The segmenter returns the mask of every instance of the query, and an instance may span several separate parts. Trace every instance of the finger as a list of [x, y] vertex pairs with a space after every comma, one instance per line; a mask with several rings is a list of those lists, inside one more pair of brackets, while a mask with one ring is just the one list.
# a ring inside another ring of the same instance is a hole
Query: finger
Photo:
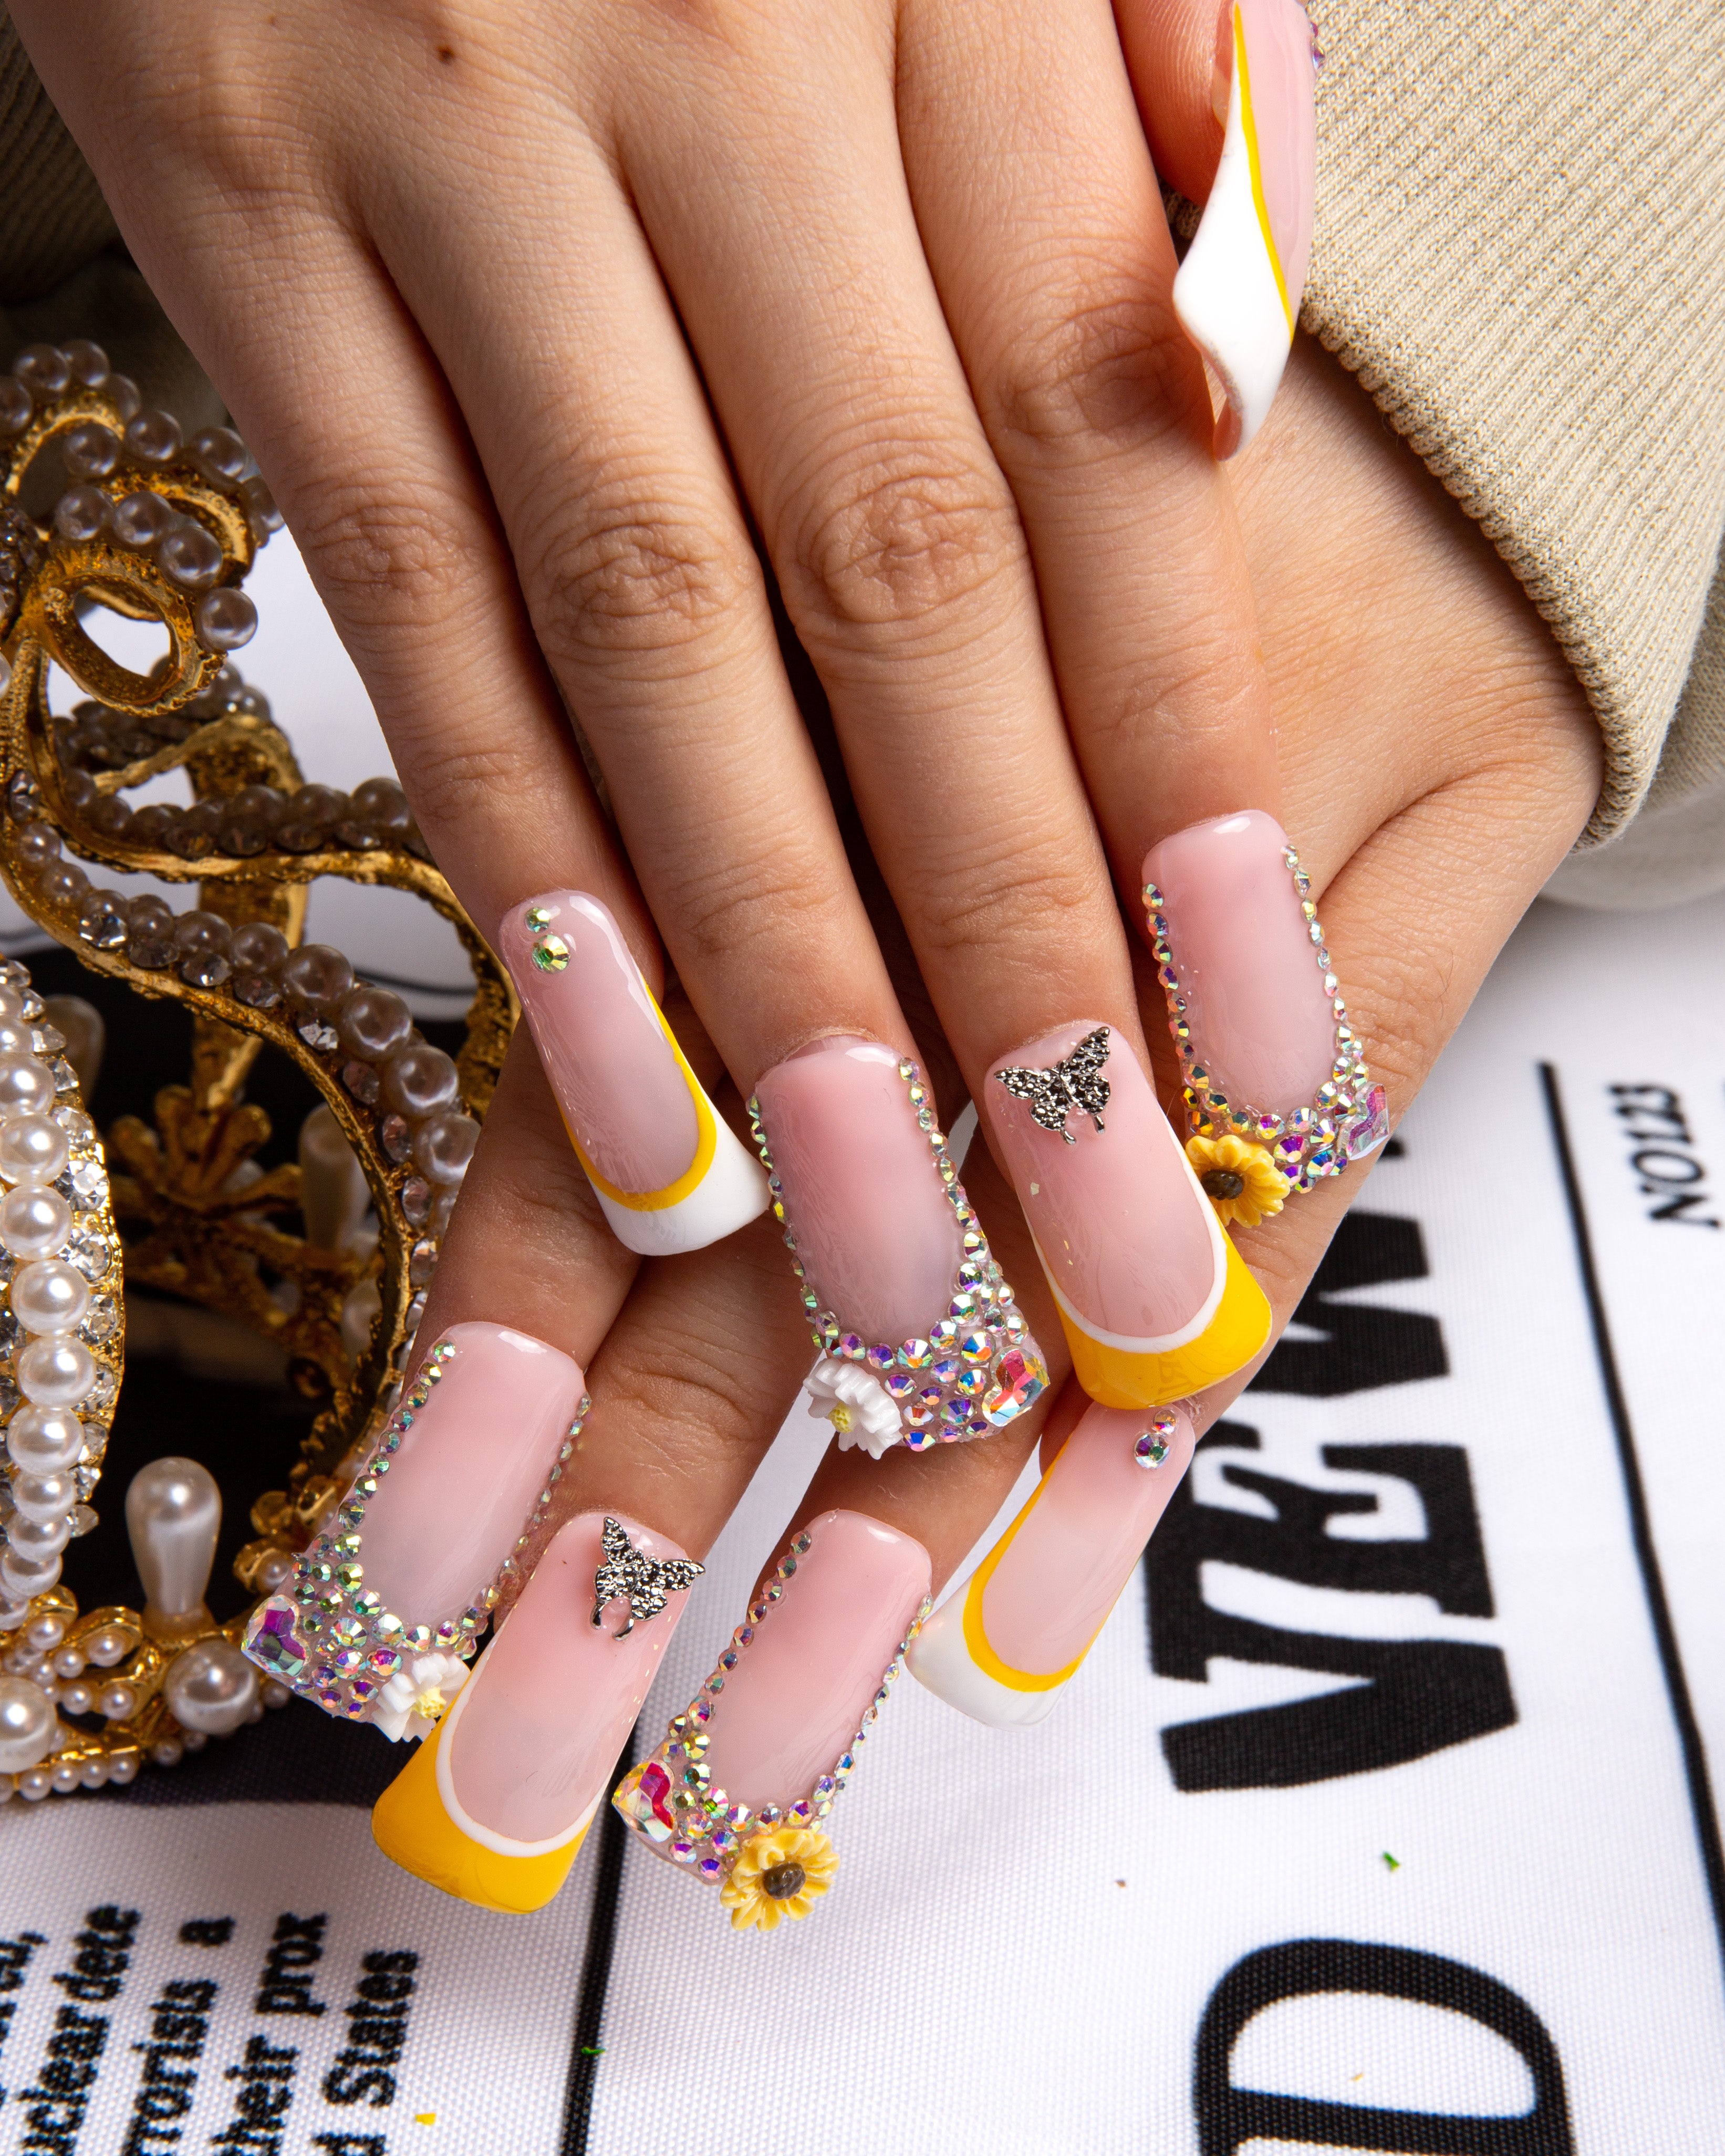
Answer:
[[[1273, 715], [1233, 495], [1210, 455], [1210, 405], [1201, 364], [1173, 311], [1174, 254], [1110, 15], [1101, 0], [1079, 0], [1059, 11], [916, 9], [907, 19], [901, 89], [906, 160], [929, 259], [989, 438], [1023, 515], [1066, 718], [1123, 891], [1135, 891], [1139, 860], [1150, 840], [1226, 808], [1279, 805]], [[986, 110], [1001, 149], [983, 162], [968, 158], [961, 131], [937, 123], [957, 98]], [[992, 235], [985, 251], [969, 237], [978, 228]]]
[[[798, 630], [823, 676], [858, 803], [961, 1065], [979, 1100], [991, 1072], [1029, 1087], [1085, 1042], [1123, 1134], [1098, 1165], [1053, 1116], [1014, 1145], [1009, 1087], [987, 1083], [990, 1121], [1029, 1204], [1046, 1196], [1038, 1241], [1063, 1272], [1061, 1321], [1089, 1346], [1091, 1378], [1134, 1401], [1170, 1383], [1205, 1381], [1261, 1339], [1268, 1316], [1217, 1231], [1154, 1105], [1132, 1024], [1122, 939], [1050, 688], [1016, 516], [979, 430], [927, 275], [890, 124], [865, 57], [847, 53], [834, 82], [830, 55], [798, 55], [825, 82], [819, 126], [794, 113], [784, 156], [815, 179], [816, 208], [782, 216], [783, 176], [741, 127], [717, 131], [735, 224], [694, 237], [660, 150], [631, 137], [625, 145], [631, 187], [713, 388], [714, 401]], [[840, 1240], [870, 1209], [843, 1180], [834, 1138], [849, 1114], [856, 1055], [832, 1040], [823, 1055], [776, 1065], [756, 1084], [766, 1138], [819, 1314], [886, 1359], [932, 1335], [901, 1331], [909, 1294], [860, 1300], [838, 1262]], [[726, 295], [766, 248], [818, 305], [784, 299], [738, 316]], [[952, 814], [983, 768], [999, 781], [983, 817]], [[921, 1258], [883, 1284], [917, 1291], [923, 1327], [931, 1308]], [[819, 1136], [782, 1147], [774, 1131], [789, 1116]], [[925, 1249], [930, 1278], [942, 1270], [933, 1224]], [[1052, 1077], [1036, 1097], [1046, 1113], [1060, 1087]]]

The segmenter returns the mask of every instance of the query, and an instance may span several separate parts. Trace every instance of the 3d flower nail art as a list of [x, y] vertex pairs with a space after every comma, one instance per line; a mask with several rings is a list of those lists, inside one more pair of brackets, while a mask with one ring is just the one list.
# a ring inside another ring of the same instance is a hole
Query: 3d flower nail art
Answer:
[[1221, 1219], [1249, 1226], [1278, 1212], [1289, 1194], [1309, 1190], [1379, 1149], [1390, 1133], [1385, 1089], [1370, 1075], [1360, 1037], [1350, 1019], [1306, 874], [1279, 823], [1260, 811], [1249, 811], [1198, 824], [1163, 842], [1145, 858], [1143, 898], [1185, 1087], [1190, 1163]]
[[842, 1448], [861, 1447], [875, 1457], [900, 1441], [913, 1450], [988, 1435], [1020, 1415], [1046, 1389], [1047, 1368], [966, 1194], [936, 1118], [932, 1094], [915, 1062], [877, 1041], [844, 1036], [817, 1041], [764, 1074], [748, 1108], [819, 1359], [809, 1379], [810, 1413], [831, 1423]]

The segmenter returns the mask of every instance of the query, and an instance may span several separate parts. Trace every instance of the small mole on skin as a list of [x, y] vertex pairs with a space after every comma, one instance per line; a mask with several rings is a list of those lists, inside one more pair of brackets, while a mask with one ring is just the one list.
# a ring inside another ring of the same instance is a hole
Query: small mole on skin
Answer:
[[454, 48], [447, 45], [439, 45], [437, 49], [438, 56], [440, 61], [446, 64], [454, 62], [457, 57]]

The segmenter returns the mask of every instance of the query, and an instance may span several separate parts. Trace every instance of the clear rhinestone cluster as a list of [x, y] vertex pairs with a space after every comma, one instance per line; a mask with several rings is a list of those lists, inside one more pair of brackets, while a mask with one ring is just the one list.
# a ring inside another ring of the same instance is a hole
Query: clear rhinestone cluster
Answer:
[[850, 1744], [802, 1796], [785, 1807], [770, 1804], [752, 1810], [714, 1784], [707, 1760], [711, 1725], [721, 1710], [727, 1681], [783, 1596], [783, 1590], [814, 1546], [808, 1533], [798, 1534], [694, 1702], [670, 1721], [666, 1737], [647, 1758], [631, 1768], [619, 1784], [611, 1801], [628, 1825], [656, 1853], [711, 1885], [722, 1885], [748, 1841], [782, 1827], [823, 1827], [856, 1764], [856, 1753], [888, 1701], [907, 1650], [932, 1607], [926, 1599], [887, 1669]]
[[[384, 1608], [380, 1596], [364, 1583], [364, 1518], [407, 1435], [431, 1405], [435, 1390], [459, 1352], [447, 1338], [432, 1348], [408, 1394], [387, 1423], [378, 1444], [325, 1529], [301, 1553], [290, 1589], [259, 1604], [248, 1625], [244, 1651], [270, 1675], [334, 1715], [363, 1722], [375, 1713], [382, 1692], [410, 1657], [438, 1651], [470, 1660], [517, 1563], [511, 1554], [461, 1616], [431, 1626]], [[546, 1517], [562, 1464], [571, 1455], [589, 1404], [585, 1397], [517, 1551]]]
[[1282, 855], [1292, 878], [1325, 991], [1333, 1012], [1335, 1052], [1331, 1077], [1320, 1086], [1312, 1101], [1280, 1116], [1231, 1100], [1214, 1086], [1192, 1039], [1187, 1002], [1169, 940], [1170, 926], [1163, 895], [1153, 883], [1143, 889], [1158, 978], [1165, 993], [1170, 1029], [1180, 1059], [1191, 1132], [1209, 1138], [1234, 1135], [1266, 1147], [1292, 1191], [1308, 1191], [1382, 1146], [1389, 1134], [1385, 1089], [1371, 1079], [1364, 1058], [1364, 1045], [1350, 1024], [1306, 874], [1291, 844]]
[[868, 1371], [898, 1411], [902, 1442], [913, 1451], [988, 1435], [1021, 1414], [1047, 1388], [1047, 1368], [966, 1194], [935, 1114], [932, 1094], [916, 1062], [902, 1057], [896, 1066], [918, 1127], [927, 1137], [931, 1162], [961, 1229], [963, 1253], [945, 1312], [931, 1325], [927, 1337], [892, 1342], [871, 1342], [823, 1305], [798, 1255], [794, 1225], [788, 1219], [781, 1178], [774, 1167], [757, 1098], [747, 1102], [751, 1131], [767, 1171], [774, 1216], [780, 1222], [816, 1348]]

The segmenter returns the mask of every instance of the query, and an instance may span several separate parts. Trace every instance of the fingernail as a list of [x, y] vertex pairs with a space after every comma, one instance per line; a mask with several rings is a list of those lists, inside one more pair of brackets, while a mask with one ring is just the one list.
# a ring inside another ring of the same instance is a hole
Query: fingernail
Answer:
[[825, 1828], [829, 1815], [896, 1675], [906, 1642], [927, 1608], [932, 1573], [927, 1553], [916, 1540], [860, 1513], [834, 1510], [814, 1520], [796, 1537], [696, 1701], [671, 1722], [665, 1741], [624, 1778], [613, 1799], [619, 1813], [648, 1847], [721, 1889], [734, 1928], [772, 1930], [783, 1917], [803, 1917], [830, 1884], [838, 1863]]
[[577, 1152], [613, 1229], [627, 1247], [645, 1256], [697, 1250], [724, 1237], [766, 1210], [767, 1192], [758, 1167], [717, 1113], [684, 1057], [608, 908], [582, 891], [557, 891], [531, 899], [505, 916], [498, 942]]
[[764, 1074], [748, 1106], [820, 1359], [810, 1378], [811, 1413], [834, 1424], [842, 1448], [861, 1446], [875, 1457], [901, 1440], [914, 1450], [988, 1435], [1022, 1414], [1046, 1387], [1046, 1366], [965, 1194], [936, 1118], [932, 1096], [915, 1062], [879, 1042], [844, 1035], [813, 1043]]
[[1194, 1450], [1194, 1431], [1184, 1408], [1131, 1414], [1091, 1404], [1023, 1509], [964, 1588], [954, 1593], [925, 1625], [909, 1650], [906, 1665], [919, 1682], [974, 1719], [998, 1727], [1024, 1727], [1042, 1720], [1078, 1670], [1127, 1583]]
[[[373, 1809], [373, 1838], [393, 1861], [446, 1892], [490, 1908], [523, 1912], [543, 1907], [558, 1892], [598, 1808], [685, 1605], [688, 1580], [700, 1571], [674, 1543], [633, 1521], [593, 1512], [572, 1520], [559, 1532], [454, 1705]], [[615, 1562], [611, 1546], [620, 1534], [634, 1573], [665, 1600], [629, 1622], [627, 1602], [608, 1598], [593, 1623], [597, 1576]]]
[[1148, 1408], [1199, 1390], [1245, 1365], [1267, 1339], [1271, 1317], [1267, 1301], [1221, 1228], [1135, 1054], [1106, 1026], [1081, 1019], [1035, 1040], [993, 1066], [984, 1090], [987, 1110], [1036, 1244], [1085, 1391], [1109, 1407]]
[[1145, 906], [1183, 1075], [1191, 1131], [1187, 1153], [1222, 1219], [1252, 1225], [1278, 1211], [1291, 1189], [1307, 1189], [1378, 1147], [1389, 1133], [1384, 1089], [1373, 1082], [1337, 984], [1308, 882], [1280, 824], [1261, 811], [1247, 811], [1192, 825], [1151, 850], [1143, 864]]
[[433, 1348], [346, 1500], [299, 1559], [290, 1588], [260, 1604], [249, 1623], [244, 1651], [271, 1676], [344, 1719], [372, 1722], [393, 1739], [424, 1735], [440, 1700], [459, 1686], [542, 1490], [574, 1435], [585, 1404], [582, 1368], [567, 1355], [529, 1336], [490, 1323], [456, 1324]]
[[1224, 9], [1221, 43], [1232, 56], [1222, 157], [1200, 223], [1173, 284], [1173, 300], [1182, 326], [1220, 377], [1230, 408], [1216, 436], [1217, 454], [1225, 456], [1247, 445], [1270, 409], [1291, 343], [1311, 254], [1316, 171], [1315, 74], [1318, 58], [1312, 25], [1296, 0], [1232, 0]]

